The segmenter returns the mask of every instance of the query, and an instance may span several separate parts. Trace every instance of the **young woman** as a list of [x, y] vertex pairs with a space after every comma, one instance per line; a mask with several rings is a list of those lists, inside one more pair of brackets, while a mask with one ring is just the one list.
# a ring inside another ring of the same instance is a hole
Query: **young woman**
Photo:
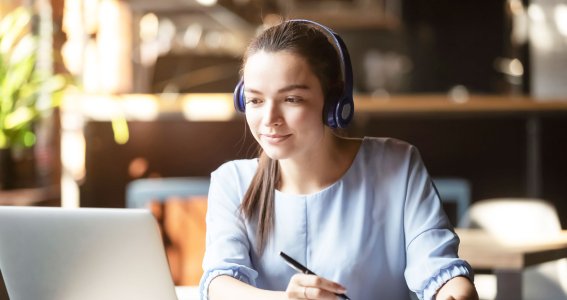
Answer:
[[[251, 42], [244, 56], [243, 77], [235, 92], [235, 104], [238, 110], [245, 111], [247, 124], [262, 150], [258, 159], [227, 162], [212, 173], [207, 220], [207, 247], [203, 264], [204, 272], [200, 287], [201, 299], [337, 299], [337, 294], [346, 294], [353, 299], [409, 299], [411, 290], [424, 299], [477, 299], [470, 266], [456, 255], [459, 241], [442, 209], [441, 203], [416, 148], [402, 141], [386, 138], [347, 139], [336, 135], [334, 128], [346, 126], [352, 117], [352, 72], [347, 50], [339, 36], [320, 24], [305, 20], [291, 20], [268, 29]], [[299, 274], [279, 256], [281, 250], [312, 270], [318, 275]]]

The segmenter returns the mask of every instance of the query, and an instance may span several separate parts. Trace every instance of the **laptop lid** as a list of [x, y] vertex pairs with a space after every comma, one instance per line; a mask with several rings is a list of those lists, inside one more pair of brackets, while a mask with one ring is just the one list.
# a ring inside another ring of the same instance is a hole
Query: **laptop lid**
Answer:
[[11, 300], [41, 299], [46, 300], [134, 299], [139, 300], [176, 299], [175, 288], [172, 280], [158, 226], [152, 214], [145, 209], [123, 209], [89, 208], [72, 209], [37, 207], [0, 207], [0, 265], [8, 293]]

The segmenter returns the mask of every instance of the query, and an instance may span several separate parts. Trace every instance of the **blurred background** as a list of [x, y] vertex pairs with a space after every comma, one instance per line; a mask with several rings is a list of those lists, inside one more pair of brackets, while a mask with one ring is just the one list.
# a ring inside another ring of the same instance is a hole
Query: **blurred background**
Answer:
[[[239, 78], [240, 59], [247, 42], [258, 32], [283, 18], [309, 18], [330, 26], [343, 37], [349, 48], [353, 62], [357, 110], [354, 124], [345, 133], [352, 136], [391, 136], [409, 141], [419, 148], [433, 178], [458, 178], [470, 186], [471, 201], [493, 197], [538, 197], [553, 202], [559, 211], [563, 227], [567, 227], [567, 134], [567, 3], [563, 1], [479, 0], [450, 1], [400, 0], [141, 0], [120, 1], [115, 0], [2, 0], [0, 10], [3, 20], [3, 66], [9, 66], [9, 28], [22, 27], [35, 41], [32, 51], [36, 73], [58, 76], [57, 85], [47, 79], [34, 86], [33, 118], [27, 118], [26, 133], [14, 133], [14, 125], [5, 125], [15, 118], [2, 116], [4, 140], [10, 141], [2, 147], [0, 204], [81, 206], [88, 207], [125, 207], [125, 186], [134, 179], [154, 177], [206, 176], [225, 160], [255, 156], [255, 145], [241, 116], [234, 113], [230, 94]], [[24, 8], [31, 16], [20, 26], [12, 15], [19, 8]], [[6, 67], [2, 78], [13, 78]], [[24, 53], [22, 45], [11, 53]], [[14, 92], [11, 99], [23, 96]]]
[[[164, 0], [0, 0], [0, 51], [0, 205], [28, 205], [78, 207], [126, 207], [127, 185], [143, 178], [205, 177], [227, 160], [254, 157], [257, 149], [241, 115], [235, 114], [231, 94], [239, 78], [240, 58], [249, 40], [262, 30], [284, 18], [308, 18], [329, 26], [342, 36], [348, 46], [353, 63], [356, 111], [354, 124], [344, 132], [351, 136], [390, 136], [416, 144], [445, 201], [453, 190], [466, 206], [487, 198], [540, 198], [556, 207], [563, 230], [567, 228], [567, 5], [567, 1], [557, 0]], [[460, 222], [461, 208], [447, 200], [446, 209], [455, 226]]]

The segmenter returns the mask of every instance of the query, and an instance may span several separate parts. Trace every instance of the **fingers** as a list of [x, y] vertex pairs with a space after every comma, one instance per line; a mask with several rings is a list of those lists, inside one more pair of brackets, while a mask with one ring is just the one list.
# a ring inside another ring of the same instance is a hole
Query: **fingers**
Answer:
[[343, 286], [338, 283], [329, 280], [324, 278], [313, 275], [307, 275], [300, 277], [301, 282], [304, 286], [317, 288], [325, 290], [333, 293], [343, 293], [347, 290]]
[[336, 294], [345, 293], [346, 289], [341, 285], [337, 283], [315, 275], [295, 274], [291, 279], [286, 292], [288, 298], [293, 299], [337, 299]]

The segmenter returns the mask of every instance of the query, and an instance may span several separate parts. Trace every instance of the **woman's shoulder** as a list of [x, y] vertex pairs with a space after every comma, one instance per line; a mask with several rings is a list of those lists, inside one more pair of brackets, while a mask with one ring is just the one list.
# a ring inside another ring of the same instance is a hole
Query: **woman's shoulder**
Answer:
[[252, 177], [256, 170], [258, 163], [258, 158], [252, 159], [241, 159], [229, 161], [224, 163], [220, 166], [214, 171], [212, 173], [213, 176], [219, 176], [224, 177], [229, 176], [248, 177]]
[[400, 139], [385, 137], [365, 137], [359, 153], [360, 157], [357, 161], [354, 174], [381, 189], [390, 188], [396, 188], [408, 177], [408, 171], [412, 169], [415, 164], [419, 164], [421, 160], [416, 147], [409, 143]]
[[211, 173], [211, 187], [216, 190], [221, 190], [225, 193], [235, 193], [239, 195], [244, 194], [254, 175], [257, 165], [257, 159], [241, 159], [226, 162], [224, 163]]
[[407, 169], [408, 165], [420, 161], [420, 155], [418, 149], [410, 143], [399, 139], [387, 137], [364, 137], [362, 145], [360, 150], [358, 163], [363, 165], [361, 169], [370, 170], [402, 170]]
[[400, 139], [389, 137], [367, 137], [367, 136], [363, 138], [363, 146], [365, 150], [370, 151], [376, 151], [390, 153], [397, 153], [411, 152], [417, 149], [415, 146], [408, 142]]

